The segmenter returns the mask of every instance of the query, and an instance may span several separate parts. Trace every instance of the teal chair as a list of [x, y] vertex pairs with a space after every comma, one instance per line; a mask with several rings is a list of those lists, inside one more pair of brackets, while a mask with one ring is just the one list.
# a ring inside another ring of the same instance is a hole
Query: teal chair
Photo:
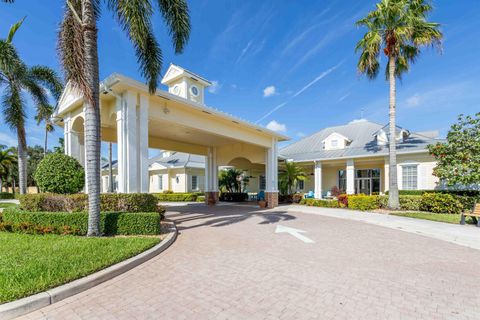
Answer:
[[265, 195], [264, 191], [260, 191], [257, 196], [257, 200], [260, 201], [265, 200]]
[[313, 191], [309, 191], [308, 193], [304, 195], [304, 198], [307, 199], [313, 199], [314, 197], [314, 193]]

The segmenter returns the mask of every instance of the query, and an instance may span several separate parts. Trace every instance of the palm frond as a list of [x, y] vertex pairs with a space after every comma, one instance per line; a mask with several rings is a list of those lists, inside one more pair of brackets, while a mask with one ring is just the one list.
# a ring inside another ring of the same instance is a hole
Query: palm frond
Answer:
[[173, 42], [175, 49], [175, 53], [181, 53], [184, 49], [185, 46], [188, 41], [190, 33], [191, 27], [188, 6], [185, 0], [158, 0], [160, 11], [166, 23], [169, 28], [169, 32]]
[[41, 84], [48, 89], [56, 100], [59, 99], [63, 89], [63, 84], [60, 78], [54, 70], [48, 67], [44, 66], [32, 66], [30, 70], [31, 75], [35, 81]]
[[24, 18], [19, 21], [16, 23], [12, 25], [10, 29], [7, 37], [6, 40], [9, 43], [11, 43], [15, 34], [22, 24], [26, 18], [25, 16]]
[[20, 58], [16, 50], [13, 45], [4, 40], [0, 40], [0, 84], [2, 81], [6, 81], [7, 75], [12, 73], [13, 69], [18, 67], [21, 63]]
[[153, 94], [156, 90], [158, 85], [158, 81], [162, 64], [162, 53], [153, 33], [151, 21], [151, 17], [153, 13], [153, 9], [149, 2], [144, 0], [135, 0], [131, 1], [121, 0], [109, 0], [108, 5], [110, 9], [114, 12], [119, 23], [127, 35], [134, 45], [140, 71], [147, 81], [149, 86], [149, 91]]
[[9, 84], [4, 87], [4, 93], [2, 99], [2, 111], [4, 118], [5, 122], [11, 130], [16, 130], [19, 126], [24, 126], [26, 115], [24, 108], [24, 101], [21, 93], [21, 89], [17, 86]]

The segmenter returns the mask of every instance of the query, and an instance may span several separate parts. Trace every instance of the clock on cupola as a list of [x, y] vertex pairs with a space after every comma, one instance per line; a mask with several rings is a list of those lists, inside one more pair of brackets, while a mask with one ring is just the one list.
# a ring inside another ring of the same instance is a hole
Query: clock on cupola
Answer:
[[177, 65], [171, 64], [161, 82], [163, 84], [168, 86], [169, 93], [200, 104], [204, 104], [204, 93], [205, 89], [211, 85], [211, 82]]

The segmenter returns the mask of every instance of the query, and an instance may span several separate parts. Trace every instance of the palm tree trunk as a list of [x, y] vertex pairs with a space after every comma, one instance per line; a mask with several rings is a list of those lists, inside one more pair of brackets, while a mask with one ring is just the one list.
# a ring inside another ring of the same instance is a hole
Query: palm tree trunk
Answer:
[[389, 58], [389, 70], [390, 92], [389, 119], [389, 188], [389, 207], [392, 209], [399, 209], [399, 198], [397, 176], [396, 142], [396, 85], [395, 72], [396, 66], [395, 57], [391, 56]]
[[45, 128], [44, 147], [44, 157], [45, 157], [47, 153], [48, 143], [48, 124], [46, 121]]
[[[3, 192], [3, 180], [0, 176], [0, 192]], [[7, 191], [8, 193], [8, 190]]]
[[22, 125], [17, 128], [18, 150], [18, 159], [19, 181], [19, 189], [20, 194], [26, 194], [27, 186], [27, 165], [26, 148], [27, 148], [26, 144], [25, 129]]
[[86, 77], [87, 85], [91, 93], [91, 99], [85, 100], [85, 136], [86, 158], [86, 169], [89, 206], [89, 212], [87, 236], [100, 236], [100, 181], [101, 177], [100, 170], [100, 123], [99, 100], [99, 82], [97, 36], [96, 19], [94, 9], [93, 0], [82, 0], [83, 35], [84, 39]]
[[109, 146], [109, 192], [112, 193], [114, 192], [113, 183], [113, 176], [112, 159], [112, 144], [110, 141]]

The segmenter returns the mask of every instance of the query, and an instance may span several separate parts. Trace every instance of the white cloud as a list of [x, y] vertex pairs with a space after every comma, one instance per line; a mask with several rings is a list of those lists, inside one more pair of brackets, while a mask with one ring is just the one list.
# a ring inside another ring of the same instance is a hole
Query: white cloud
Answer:
[[406, 103], [408, 107], [415, 107], [419, 105], [420, 105], [421, 99], [420, 95], [418, 94], [416, 94], [410, 97], [406, 100]]
[[211, 85], [208, 89], [209, 92], [213, 94], [215, 94], [219, 91], [222, 86], [217, 80], [214, 80], [210, 82], [212, 83]]
[[267, 86], [263, 91], [263, 96], [265, 97], [269, 97], [276, 94], [277, 93], [276, 91], [276, 87], [272, 85], [271, 86]]
[[11, 136], [5, 133], [1, 132], [0, 133], [0, 144], [4, 144], [8, 146], [16, 146], [17, 144], [17, 140]]
[[351, 93], [350, 92], [342, 96], [338, 99], [338, 102], [342, 102], [344, 100], [348, 97], [349, 97]]
[[296, 135], [297, 137], [302, 138], [306, 136], [307, 135], [303, 132], [297, 132]]
[[278, 123], [277, 121], [273, 120], [269, 122], [266, 127], [268, 129], [277, 132], [286, 132], [287, 129], [285, 124]]

